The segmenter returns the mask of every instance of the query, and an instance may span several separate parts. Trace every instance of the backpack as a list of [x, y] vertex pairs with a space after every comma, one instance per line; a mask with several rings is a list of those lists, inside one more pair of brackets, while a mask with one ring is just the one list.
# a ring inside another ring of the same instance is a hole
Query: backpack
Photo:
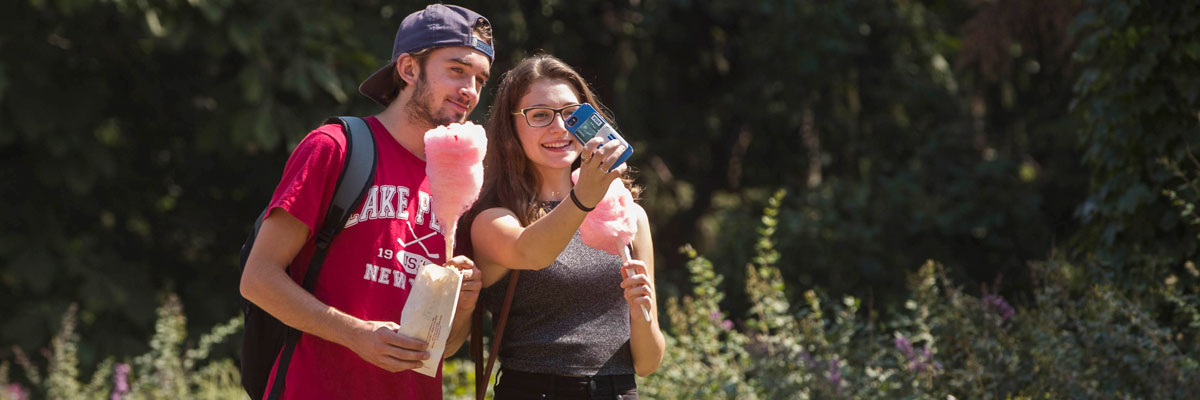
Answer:
[[[346, 151], [345, 162], [337, 181], [336, 188], [324, 220], [315, 238], [315, 249], [302, 285], [305, 290], [312, 292], [329, 246], [335, 236], [345, 225], [353, 209], [358, 205], [373, 182], [376, 164], [376, 148], [373, 134], [365, 121], [357, 117], [332, 117], [326, 120], [326, 124], [339, 123], [346, 134]], [[286, 373], [295, 346], [301, 335], [299, 331], [286, 325], [251, 302], [243, 298], [244, 330], [241, 366], [241, 382], [248, 395], [255, 400], [260, 400], [264, 395], [272, 369], [278, 355], [279, 367], [275, 383], [268, 398], [273, 399], [280, 397], [285, 383]], [[240, 257], [240, 266], [243, 271], [263, 220], [270, 209], [270, 205], [259, 215], [249, 236], [241, 248]]]

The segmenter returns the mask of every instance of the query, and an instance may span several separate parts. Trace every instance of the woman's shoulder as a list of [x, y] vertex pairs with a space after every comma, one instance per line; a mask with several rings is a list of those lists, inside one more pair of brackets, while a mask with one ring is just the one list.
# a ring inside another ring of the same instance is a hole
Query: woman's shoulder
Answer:
[[515, 224], [519, 225], [519, 221], [515, 212], [507, 208], [499, 206], [489, 207], [480, 209], [471, 219], [471, 224], [472, 228], [478, 227], [482, 224], [490, 225], [503, 224]]
[[634, 213], [638, 220], [644, 222], [648, 223], [648, 215], [645, 209], [639, 204], [635, 202], [630, 202], [628, 206], [627, 206], [629, 210]]
[[481, 209], [477, 214], [477, 218], [493, 218], [505, 216], [514, 216], [517, 214], [512, 210], [502, 206], [495, 206]]

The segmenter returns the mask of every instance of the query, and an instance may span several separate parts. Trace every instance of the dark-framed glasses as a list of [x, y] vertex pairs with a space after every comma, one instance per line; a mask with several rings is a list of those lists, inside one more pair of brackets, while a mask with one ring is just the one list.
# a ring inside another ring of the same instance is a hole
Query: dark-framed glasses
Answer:
[[513, 113], [513, 115], [523, 115], [527, 124], [531, 127], [542, 127], [550, 125], [555, 119], [556, 114], [562, 117], [564, 121], [580, 107], [580, 104], [572, 104], [557, 108], [553, 108], [541, 106], [528, 107]]

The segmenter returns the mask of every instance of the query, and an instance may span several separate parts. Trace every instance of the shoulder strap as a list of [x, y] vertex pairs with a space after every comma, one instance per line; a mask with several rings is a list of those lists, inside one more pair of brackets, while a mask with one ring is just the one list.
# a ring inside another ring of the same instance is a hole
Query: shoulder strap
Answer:
[[362, 200], [372, 183], [376, 165], [376, 149], [373, 135], [369, 127], [361, 117], [331, 117], [325, 123], [338, 123], [342, 125], [347, 140], [345, 164], [338, 178], [338, 183], [323, 224], [316, 238], [316, 250], [320, 255], [319, 259], [315, 253], [305, 279], [304, 285], [307, 290], [312, 291], [326, 251], [334, 236], [343, 229], [354, 207]]
[[[346, 152], [344, 165], [338, 179], [335, 191], [321, 227], [315, 238], [315, 249], [302, 284], [306, 291], [313, 292], [328, 249], [335, 235], [343, 229], [356, 204], [360, 203], [373, 182], [377, 158], [374, 138], [369, 126], [362, 118], [344, 116], [328, 118], [325, 122], [329, 124], [336, 123], [342, 125], [346, 138]], [[275, 382], [268, 397], [270, 399], [277, 399], [281, 396], [290, 360], [301, 334], [299, 330], [289, 327], [286, 343], [281, 353]]]
[[486, 390], [487, 384], [491, 377], [493, 367], [498, 355], [499, 348], [514, 294], [520, 271], [513, 269], [510, 273], [510, 279], [497, 323], [494, 330], [494, 338], [491, 344], [486, 365], [485, 373], [481, 376], [477, 372], [476, 385], [476, 400], [483, 400]]
[[483, 339], [482, 326], [483, 319], [482, 317], [483, 311], [481, 307], [477, 306], [472, 312], [469, 353], [475, 369], [475, 391], [477, 400], [483, 400], [482, 394], [486, 392], [487, 381], [481, 378], [484, 376], [483, 348], [482, 339]]

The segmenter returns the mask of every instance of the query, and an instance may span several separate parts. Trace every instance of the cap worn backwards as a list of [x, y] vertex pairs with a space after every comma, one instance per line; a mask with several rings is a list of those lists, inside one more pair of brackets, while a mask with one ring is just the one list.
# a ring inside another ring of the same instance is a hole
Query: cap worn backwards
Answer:
[[464, 46], [472, 48], [486, 55], [490, 61], [494, 61], [494, 50], [492, 46], [474, 35], [474, 28], [480, 20], [490, 24], [485, 17], [468, 9], [454, 5], [432, 4], [423, 9], [408, 15], [401, 23], [396, 35], [390, 60], [385, 66], [363, 81], [359, 88], [359, 92], [385, 107], [390, 103], [397, 87], [391, 75], [397, 59], [401, 54], [412, 53], [432, 48]]

